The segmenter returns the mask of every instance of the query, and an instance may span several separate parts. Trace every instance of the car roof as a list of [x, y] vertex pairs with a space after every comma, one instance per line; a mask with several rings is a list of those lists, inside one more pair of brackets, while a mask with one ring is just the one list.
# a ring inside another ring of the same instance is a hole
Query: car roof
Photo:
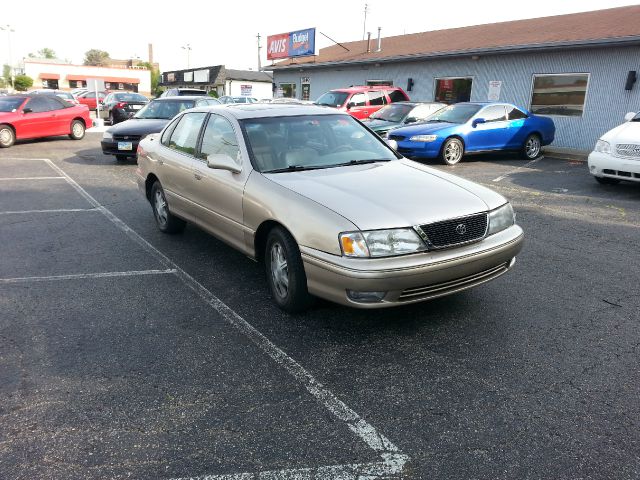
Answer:
[[342, 92], [351, 92], [349, 93], [357, 92], [361, 92], [381, 90], [400, 90], [399, 87], [380, 85], [382, 86], [352, 86], [343, 88], [339, 88], [330, 90], [330, 91], [335, 92], [335, 91]]
[[238, 120], [256, 118], [301, 116], [310, 115], [338, 115], [350, 117], [350, 115], [340, 112], [333, 108], [313, 105], [283, 104], [253, 103], [247, 104], [228, 104], [197, 108], [190, 111], [215, 112], [224, 112], [234, 117]]
[[[180, 96], [175, 96], [159, 97], [152, 100], [153, 101], [174, 101], [195, 100], [200, 100], [210, 98], [205, 95], [182, 95]], [[214, 100], [219, 100], [212, 97], [209, 97]]]

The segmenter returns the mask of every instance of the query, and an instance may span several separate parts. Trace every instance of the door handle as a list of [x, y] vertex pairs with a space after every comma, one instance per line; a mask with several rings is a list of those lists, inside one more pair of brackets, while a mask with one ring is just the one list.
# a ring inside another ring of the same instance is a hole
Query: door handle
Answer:
[[200, 172], [196, 171], [195, 173], [194, 171], [194, 176], [196, 180], [201, 180], [202, 178], [202, 174]]

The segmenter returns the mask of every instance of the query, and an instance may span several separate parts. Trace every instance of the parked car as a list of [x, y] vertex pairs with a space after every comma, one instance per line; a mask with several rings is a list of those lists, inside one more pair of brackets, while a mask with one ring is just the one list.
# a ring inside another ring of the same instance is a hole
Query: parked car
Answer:
[[[79, 95], [77, 99], [80, 104], [85, 105], [91, 110], [96, 110], [98, 102], [96, 100], [96, 91], [88, 91], [84, 93]], [[103, 101], [108, 94], [108, 92], [102, 91], [98, 93], [98, 100]]]
[[400, 87], [382, 86], [353, 86], [348, 88], [331, 90], [318, 98], [315, 103], [319, 105], [334, 107], [343, 112], [347, 112], [356, 118], [361, 119], [367, 118], [372, 114], [380, 109], [385, 105], [396, 102], [410, 100], [406, 93]]
[[383, 138], [389, 131], [399, 127], [423, 121], [437, 111], [445, 107], [446, 104], [435, 102], [397, 102], [392, 104], [385, 106], [373, 114], [367, 119], [362, 120], [364, 124]]
[[131, 117], [145, 105], [149, 103], [149, 99], [141, 94], [129, 92], [112, 92], [107, 95], [101, 103], [100, 117], [108, 120], [112, 126]]
[[193, 88], [169, 88], [160, 95], [160, 99], [161, 98], [176, 96], [205, 96], [209, 94], [205, 90]]
[[289, 104], [308, 105], [312, 105], [315, 103], [314, 102], [307, 100], [303, 100], [295, 98], [285, 97], [281, 97], [277, 98], [274, 98], [265, 103], [282, 104]]
[[148, 136], [139, 143], [137, 181], [152, 208], [158, 228], [164, 233], [179, 233], [189, 221], [216, 236], [243, 253], [264, 263], [267, 281], [276, 304], [286, 311], [300, 311], [308, 306], [312, 295], [345, 305], [362, 308], [378, 308], [404, 305], [450, 294], [487, 282], [511, 269], [523, 242], [523, 230], [514, 223], [513, 209], [504, 197], [482, 186], [401, 157], [382, 140], [349, 115], [317, 106], [262, 105], [260, 110], [248, 105], [237, 105], [230, 109], [221, 106], [185, 111], [168, 124], [161, 133]]
[[465, 155], [493, 151], [519, 151], [525, 159], [535, 159], [540, 155], [541, 147], [552, 143], [555, 133], [555, 126], [550, 118], [533, 115], [525, 109], [504, 103], [482, 103], [462, 102], [447, 107], [434, 114], [422, 123], [397, 129], [389, 132], [388, 137], [393, 147], [406, 156], [420, 158], [439, 158], [447, 165], [457, 164]]
[[219, 99], [222, 104], [227, 104], [248, 103], [257, 103], [258, 101], [257, 99], [252, 97], [234, 96], [221, 96], [223, 97], [219, 97]]
[[39, 89], [37, 90], [32, 90], [26, 93], [31, 94], [46, 94], [55, 95], [73, 105], [78, 105], [80, 104], [77, 99], [72, 93], [65, 91], [50, 89]]
[[76, 97], [88, 91], [88, 89], [86, 88], [75, 88], [70, 91], [70, 93]]
[[135, 158], [138, 145], [141, 139], [150, 134], [160, 132], [165, 125], [176, 115], [184, 110], [196, 107], [210, 106], [219, 104], [214, 98], [198, 96], [189, 97], [185, 96], [169, 97], [154, 99], [136, 113], [129, 119], [113, 126], [105, 131], [101, 143], [102, 150], [105, 155], [115, 155], [117, 161], [123, 162], [130, 158]]
[[609, 185], [618, 184], [621, 180], [635, 182], [640, 182], [640, 113], [630, 112], [625, 115], [625, 122], [604, 134], [597, 142], [594, 149], [588, 157], [588, 166], [590, 172], [599, 183]]
[[88, 107], [81, 105], [72, 105], [55, 95], [13, 95], [0, 97], [0, 148], [6, 148], [12, 146], [16, 140], [39, 138], [52, 136], [67, 135], [72, 139], [77, 140], [84, 138], [86, 128], [93, 126]]

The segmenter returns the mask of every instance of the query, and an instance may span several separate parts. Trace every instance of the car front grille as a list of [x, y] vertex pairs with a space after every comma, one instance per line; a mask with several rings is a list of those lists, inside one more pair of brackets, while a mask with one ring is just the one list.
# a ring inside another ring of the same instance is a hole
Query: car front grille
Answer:
[[125, 141], [136, 142], [140, 140], [141, 136], [142, 135], [114, 135], [113, 137], [114, 141]]
[[616, 147], [616, 152], [617, 156], [636, 159], [640, 160], [640, 144], [617, 144]]
[[511, 262], [507, 262], [491, 268], [471, 275], [448, 281], [430, 285], [405, 289], [398, 298], [398, 302], [439, 297], [483, 283], [498, 277], [506, 272], [509, 268]]
[[604, 169], [603, 172], [604, 174], [609, 175], [625, 178], [640, 179], [640, 173], [638, 173], [623, 171], [608, 169]]
[[388, 137], [389, 139], [397, 141], [401, 141], [405, 140], [406, 137], [401, 135], [389, 134]]
[[483, 213], [429, 224], [419, 225], [426, 236], [431, 247], [438, 249], [453, 247], [458, 245], [480, 240], [485, 236], [488, 224], [487, 213]]

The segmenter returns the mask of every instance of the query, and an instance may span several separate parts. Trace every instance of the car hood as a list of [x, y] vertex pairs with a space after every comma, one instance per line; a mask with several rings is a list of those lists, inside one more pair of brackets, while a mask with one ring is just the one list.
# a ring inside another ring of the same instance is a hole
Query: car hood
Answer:
[[271, 174], [264, 174], [266, 178], [286, 188], [312, 200], [336, 212], [364, 230], [411, 226], [460, 217], [488, 210], [506, 202], [503, 198], [487, 189], [487, 198], [483, 198], [483, 187], [449, 174], [440, 175], [438, 171], [409, 160], [403, 160], [317, 170]]
[[604, 140], [614, 144], [640, 144], [640, 122], [636, 122], [628, 121], [609, 131], [601, 137]]
[[112, 126], [107, 131], [112, 134], [123, 135], [142, 135], [160, 132], [169, 122], [171, 120], [163, 119], [130, 119]]
[[401, 135], [407, 137], [415, 135], [424, 134], [434, 134], [441, 131], [457, 127], [459, 126], [459, 124], [455, 124], [443, 122], [435, 122], [433, 123], [420, 123], [405, 127], [399, 128], [394, 130], [394, 135]]
[[366, 126], [374, 131], [385, 130], [389, 129], [394, 128], [402, 123], [396, 122], [387, 121], [376, 119], [371, 119], [369, 120], [363, 120], [363, 122]]

